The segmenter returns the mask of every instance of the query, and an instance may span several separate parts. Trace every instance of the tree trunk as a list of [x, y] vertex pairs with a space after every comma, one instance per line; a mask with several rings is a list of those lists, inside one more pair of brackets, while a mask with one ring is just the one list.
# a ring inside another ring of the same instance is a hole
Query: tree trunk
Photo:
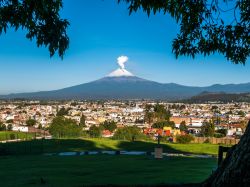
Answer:
[[204, 187], [211, 186], [217, 186], [215, 187], [222, 186], [230, 187], [243, 186], [250, 186], [250, 121], [249, 121], [245, 132], [237, 146], [235, 144], [228, 152], [224, 161], [219, 165], [217, 169], [203, 184]]

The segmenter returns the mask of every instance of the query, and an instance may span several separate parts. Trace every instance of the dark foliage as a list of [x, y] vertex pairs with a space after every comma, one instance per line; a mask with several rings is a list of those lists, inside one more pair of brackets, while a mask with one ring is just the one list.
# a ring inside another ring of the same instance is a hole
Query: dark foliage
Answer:
[[152, 125], [152, 129], [153, 128], [163, 129], [163, 127], [168, 127], [175, 128], [175, 123], [172, 121], [160, 121], [162, 122], [157, 122]]
[[116, 123], [113, 121], [105, 121], [99, 125], [101, 126], [106, 130], [110, 130], [108, 131], [113, 132], [117, 127]]
[[[180, 32], [174, 40], [172, 45], [173, 51], [177, 58], [179, 55], [186, 55], [194, 57], [199, 54], [203, 54], [204, 56], [216, 53], [221, 53], [229, 60], [236, 64], [240, 63], [245, 64], [247, 58], [250, 54], [250, 39], [249, 35], [250, 31], [250, 0], [236, 0], [231, 8], [227, 9], [222, 8], [230, 1], [228, 0], [219, 1], [215, 0], [210, 1], [208, 0], [199, 0], [195, 1], [187, 0], [178, 1], [168, 0], [139, 0], [141, 1], [133, 0], [118, 0], [118, 2], [125, 1], [129, 6], [128, 8], [131, 13], [141, 9], [149, 15], [152, 13], [162, 12], [165, 14], [170, 14], [180, 25]], [[232, 18], [229, 22], [222, 17], [225, 17], [225, 13], [230, 13]]]
[[55, 115], [60, 116], [68, 115], [68, 113], [70, 109], [68, 108], [69, 109], [65, 109], [63, 106], [57, 113], [57, 114]]
[[188, 134], [184, 135], [178, 135], [176, 138], [177, 143], [180, 143], [185, 144], [189, 143], [194, 140], [194, 137], [192, 135]]
[[96, 125], [94, 125], [90, 127], [88, 133], [90, 137], [96, 138], [101, 137], [102, 132], [103, 128], [95, 126]]
[[0, 0], [0, 34], [3, 32], [7, 32], [8, 28], [13, 27], [16, 31], [20, 28], [27, 31], [26, 38], [31, 40], [36, 39], [36, 43], [38, 47], [43, 46], [48, 47], [51, 57], [58, 51], [59, 56], [63, 57], [64, 54], [69, 45], [69, 39], [67, 35], [66, 30], [69, 24], [67, 20], [60, 18], [59, 12], [62, 7], [62, 0], [4, 0]]
[[27, 121], [26, 119], [26, 125], [29, 126], [34, 126], [36, 124], [36, 120], [32, 119], [28, 119]]
[[127, 140], [131, 141], [140, 140], [146, 139], [146, 137], [139, 128], [135, 126], [130, 126], [132, 127], [128, 126], [130, 127], [118, 128], [113, 137], [113, 139], [122, 140]]
[[224, 103], [233, 102], [231, 101], [238, 102], [250, 102], [250, 94], [248, 93], [238, 93], [240, 94], [235, 93], [231, 93], [215, 92], [214, 93], [210, 92], [204, 92], [196, 96], [194, 96], [189, 99], [183, 101], [183, 102], [192, 103], [203, 103], [211, 101], [213, 102]]
[[78, 137], [81, 135], [82, 131], [81, 127], [73, 120], [65, 118], [61, 116], [57, 117], [55, 117], [50, 125], [49, 130], [50, 133], [53, 137], [58, 138], [76, 137]]
[[202, 136], [209, 137], [213, 137], [215, 132], [215, 128], [214, 124], [210, 121], [211, 122], [203, 122], [202, 126], [201, 127], [200, 135]]

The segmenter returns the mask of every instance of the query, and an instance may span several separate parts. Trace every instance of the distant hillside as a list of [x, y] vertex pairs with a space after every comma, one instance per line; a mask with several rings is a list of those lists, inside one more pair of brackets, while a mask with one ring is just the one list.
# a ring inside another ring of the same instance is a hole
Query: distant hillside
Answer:
[[250, 93], [231, 94], [230, 93], [220, 92], [202, 92], [202, 93], [196, 96], [194, 96], [189, 99], [184, 100], [184, 102], [195, 103], [215, 102], [221, 102], [225, 103], [234, 101], [235, 102], [250, 102]]
[[[250, 92], [250, 83], [240, 84], [234, 84], [220, 85], [218, 84], [206, 87], [200, 87], [186, 86], [173, 83], [169, 83], [165, 84], [143, 79], [132, 75], [129, 76], [110, 76], [94, 81], [70, 87], [52, 91], [45, 91], [29, 93], [19, 93], [0, 96], [0, 99], [13, 99], [17, 98], [28, 99], [51, 100], [77, 99], [81, 100], [110, 99], [149, 99], [170, 100], [168, 101], [187, 99], [191, 97], [195, 96], [205, 91], [210, 92], [220, 92], [231, 93], [231, 99], [235, 93], [243, 93]], [[197, 98], [198, 100], [201, 96]]]

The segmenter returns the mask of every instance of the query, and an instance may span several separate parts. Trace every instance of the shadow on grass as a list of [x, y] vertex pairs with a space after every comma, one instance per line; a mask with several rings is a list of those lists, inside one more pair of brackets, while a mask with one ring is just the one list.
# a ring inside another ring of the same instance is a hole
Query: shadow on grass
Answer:
[[[128, 141], [122, 141], [118, 144], [118, 148], [121, 150], [136, 151], [149, 151], [153, 152], [155, 147], [157, 146], [157, 144], [153, 142], [139, 141], [130, 142]], [[173, 148], [168, 145], [164, 144], [159, 145], [163, 148], [163, 152], [172, 153], [187, 153], [189, 152], [184, 152]]]
[[[90, 151], [113, 150], [117, 150], [138, 151], [153, 152], [157, 144], [153, 142], [139, 141], [129, 142], [131, 141], [113, 141], [117, 143], [110, 145], [111, 139], [108, 144], [105, 139], [92, 139], [94, 140], [88, 139], [52, 139], [50, 140], [37, 140], [17, 142], [8, 143], [4, 143], [0, 144], [0, 155], [15, 155], [34, 154], [51, 153], [66, 152], [75, 151], [79, 152], [84, 151]], [[184, 152], [173, 148], [166, 144], [162, 144], [163, 151], [169, 153], [192, 153], [190, 152]]]
[[[144, 151], [149, 152], [147, 151], [153, 152], [155, 147], [157, 144], [153, 142], [137, 141], [132, 142], [126, 141], [113, 141], [105, 139], [92, 139], [94, 140], [88, 139], [52, 139], [50, 140], [36, 140], [10, 143], [0, 144], [0, 154], [5, 155], [31, 155], [47, 153], [67, 152], [72, 151], [93, 151], [93, 150], [97, 151], [106, 150], [118, 150], [139, 151]], [[198, 182], [197, 184], [166, 184], [144, 185], [132, 185], [135, 186], [177, 186], [175, 187], [184, 186], [202, 186]], [[162, 145], [164, 152], [173, 153], [183, 153], [183, 152], [175, 149], [165, 144]], [[114, 186], [122, 186], [120, 185], [111, 185]], [[109, 184], [105, 186], [110, 186]]]

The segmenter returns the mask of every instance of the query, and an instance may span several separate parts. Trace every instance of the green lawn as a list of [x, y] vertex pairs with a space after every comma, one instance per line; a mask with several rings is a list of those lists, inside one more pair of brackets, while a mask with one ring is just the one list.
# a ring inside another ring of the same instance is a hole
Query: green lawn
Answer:
[[31, 139], [35, 137], [35, 134], [33, 133], [16, 132], [12, 131], [0, 131], [0, 141], [8, 140], [13, 139]]
[[[156, 142], [144, 141], [137, 141], [133, 142], [127, 141], [121, 141], [102, 138], [103, 139], [63, 139], [41, 140], [37, 140], [20, 142], [8, 143], [0, 144], [0, 149], [6, 150], [10, 154], [18, 155], [27, 154], [36, 154], [56, 152], [73, 151], [77, 151], [100, 150], [123, 150], [146, 151], [153, 151], [155, 146], [156, 146]], [[204, 154], [208, 154], [217, 155], [218, 149], [218, 145], [206, 144], [180, 144], [166, 143], [162, 143], [163, 148], [164, 152], [173, 153], [187, 153]]]
[[[212, 158], [208, 158], [204, 159], [200, 158], [174, 157], [168, 157], [161, 160], [156, 160], [149, 156], [136, 156], [114, 155], [95, 155], [73, 156], [49, 156], [34, 155], [30, 156], [0, 156], [0, 170], [1, 186], [21, 187], [22, 186], [73, 186], [93, 185], [102, 184], [121, 184], [125, 185], [134, 184], [154, 184], [169, 183], [167, 184], [196, 183], [201, 182], [211, 174], [212, 169], [216, 167], [216, 159]], [[45, 184], [41, 185], [41, 177], [45, 180]]]

